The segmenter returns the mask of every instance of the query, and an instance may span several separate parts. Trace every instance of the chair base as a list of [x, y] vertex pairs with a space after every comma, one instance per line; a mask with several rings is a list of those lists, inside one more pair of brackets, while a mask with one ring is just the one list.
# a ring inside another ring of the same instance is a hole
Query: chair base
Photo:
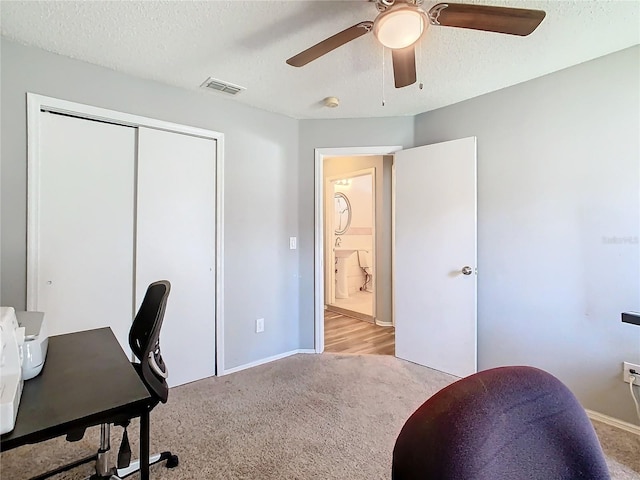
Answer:
[[[131, 462], [128, 467], [120, 469], [113, 469], [107, 476], [95, 474], [87, 478], [86, 480], [121, 480], [134, 473], [138, 472], [140, 469], [140, 460], [136, 460]], [[167, 451], [149, 457], [149, 466], [166, 460], [166, 468], [174, 468], [178, 466], [179, 462], [178, 456]]]
[[[94, 474], [85, 480], [120, 480], [140, 470], [140, 464], [139, 460], [135, 460], [127, 467], [123, 469], [113, 469], [110, 473], [105, 476], [101, 476]], [[95, 454], [71, 463], [32, 478], [29, 480], [44, 480], [63, 472], [70, 470], [86, 463], [97, 461], [97, 454]], [[150, 456], [149, 465], [151, 465], [166, 460], [166, 468], [174, 468], [178, 466], [179, 462], [178, 456], [167, 451], [160, 454]]]

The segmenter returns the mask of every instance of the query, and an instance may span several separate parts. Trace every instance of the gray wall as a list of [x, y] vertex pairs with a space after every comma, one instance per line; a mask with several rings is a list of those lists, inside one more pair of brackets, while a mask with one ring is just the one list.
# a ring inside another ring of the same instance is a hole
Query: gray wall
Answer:
[[620, 312], [628, 310], [640, 311], [640, 202], [640, 47], [635, 47], [528, 82], [416, 117], [416, 144], [427, 144], [475, 135], [478, 139], [478, 350], [480, 370], [506, 364], [528, 364], [546, 369], [564, 381], [580, 399], [584, 407], [638, 424], [627, 384], [621, 382], [622, 361], [640, 362], [640, 327], [620, 323]]
[[315, 217], [314, 204], [314, 165], [316, 148], [382, 146], [400, 145], [404, 147], [413, 147], [414, 129], [414, 117], [388, 117], [368, 119], [300, 120], [299, 153], [299, 176], [298, 195], [299, 199], [300, 265], [300, 348], [314, 348], [314, 221]]
[[[569, 385], [586, 407], [637, 424], [627, 386], [620, 381], [622, 360], [640, 363], [640, 328], [620, 323], [620, 311], [640, 309], [640, 204], [640, 103], [639, 46], [497, 92], [419, 116], [339, 120], [296, 120], [247, 107], [212, 94], [188, 91], [148, 81], [2, 40], [1, 102], [1, 219], [0, 224], [1, 304], [24, 308], [26, 247], [26, 129], [25, 96], [26, 91], [223, 132], [225, 136], [225, 357], [227, 369], [294, 349], [314, 347], [314, 148], [394, 145], [408, 147], [474, 135], [478, 137], [479, 243], [479, 368], [507, 364], [531, 364], [549, 370]], [[266, 318], [265, 333], [254, 334], [254, 322], [257, 317]], [[299, 250], [288, 250], [288, 236], [299, 236]]]
[[[1, 47], [2, 62], [1, 91], [2, 110], [1, 187], [2, 305], [25, 308], [26, 244], [26, 91], [63, 99], [218, 131], [225, 134], [225, 278], [225, 367], [229, 368], [299, 348], [299, 325], [298, 250], [289, 250], [288, 236], [298, 236], [298, 122], [294, 119], [247, 107], [208, 92], [194, 92], [132, 77], [110, 70], [3, 40]], [[255, 318], [265, 317], [265, 333], [255, 334]]]

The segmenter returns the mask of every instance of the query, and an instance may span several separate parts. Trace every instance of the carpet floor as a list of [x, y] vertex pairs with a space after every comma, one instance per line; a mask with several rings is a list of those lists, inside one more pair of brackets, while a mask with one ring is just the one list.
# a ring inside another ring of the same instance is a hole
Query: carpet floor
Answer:
[[[320, 355], [301, 354], [223, 377], [207, 379], [172, 389], [168, 404], [158, 406], [151, 414], [151, 452], [170, 450], [180, 456], [180, 466], [170, 470], [159, 464], [150, 467], [153, 480], [215, 479], [280, 480], [288, 479], [389, 480], [392, 449], [398, 432], [410, 414], [430, 396], [453, 381], [454, 377], [389, 356], [324, 354]], [[98, 444], [99, 428], [91, 428], [80, 442], [70, 443], [61, 438], [4, 452], [0, 455], [0, 477], [9, 480], [26, 479], [66, 462], [94, 453]], [[596, 422], [596, 428], [614, 480], [640, 480], [640, 437]], [[77, 480], [90, 474], [92, 467], [87, 465], [54, 477], [58, 480]], [[135, 458], [138, 450], [138, 425], [135, 421], [128, 430]], [[122, 429], [112, 427], [112, 450], [118, 450]], [[127, 478], [139, 479], [137, 474]]]

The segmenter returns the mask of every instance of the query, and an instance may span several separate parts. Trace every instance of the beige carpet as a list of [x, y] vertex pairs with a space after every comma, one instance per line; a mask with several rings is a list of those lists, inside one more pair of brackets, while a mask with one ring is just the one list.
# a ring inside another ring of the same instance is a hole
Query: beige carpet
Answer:
[[[359, 480], [390, 479], [391, 455], [395, 439], [406, 418], [426, 399], [455, 378], [388, 356], [350, 356], [325, 354], [321, 355], [298, 355], [223, 377], [204, 380], [173, 389], [168, 404], [157, 407], [151, 417], [152, 451], [169, 449], [180, 456], [180, 466], [172, 471], [156, 464], [151, 471], [151, 478], [173, 480], [193, 479], [258, 480], [312, 479]], [[97, 429], [92, 429], [81, 442], [67, 443], [62, 438], [5, 452], [0, 456], [0, 475], [3, 480], [29, 478], [65, 461], [91, 454], [97, 444]], [[608, 459], [613, 478], [617, 480], [640, 479], [640, 437], [598, 423], [596, 427]], [[67, 480], [80, 479], [92, 471], [90, 465], [55, 477]], [[137, 423], [129, 429], [133, 450], [137, 452]], [[119, 444], [121, 428], [113, 428], [114, 452]], [[128, 478], [139, 479], [138, 474]]]

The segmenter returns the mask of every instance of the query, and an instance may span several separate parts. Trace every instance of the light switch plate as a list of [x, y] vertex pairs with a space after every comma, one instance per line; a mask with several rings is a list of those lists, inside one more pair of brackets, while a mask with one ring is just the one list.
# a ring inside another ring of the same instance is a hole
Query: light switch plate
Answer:
[[290, 242], [289, 247], [290, 249], [295, 250], [297, 247], [297, 238], [295, 237], [290, 237]]

